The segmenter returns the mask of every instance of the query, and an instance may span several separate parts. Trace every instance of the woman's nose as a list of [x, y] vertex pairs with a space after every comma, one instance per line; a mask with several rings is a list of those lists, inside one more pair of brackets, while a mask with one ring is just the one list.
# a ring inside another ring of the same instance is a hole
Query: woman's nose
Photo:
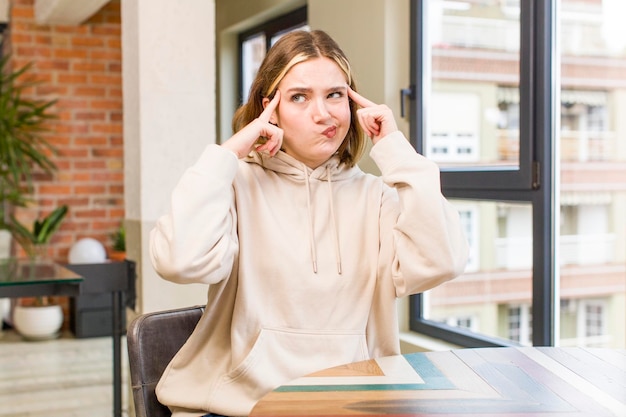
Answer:
[[321, 122], [328, 119], [330, 116], [328, 109], [324, 100], [318, 99], [320, 100], [315, 100], [313, 107], [313, 118], [315, 122]]

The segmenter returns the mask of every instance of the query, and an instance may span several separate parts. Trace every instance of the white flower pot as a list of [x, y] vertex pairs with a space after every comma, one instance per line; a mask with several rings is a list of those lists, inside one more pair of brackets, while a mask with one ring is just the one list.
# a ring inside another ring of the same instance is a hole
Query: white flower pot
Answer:
[[24, 338], [32, 340], [43, 340], [55, 338], [59, 336], [59, 332], [63, 323], [63, 312], [61, 306], [57, 305], [51, 305], [47, 306], [16, 306], [13, 313], [13, 326]]

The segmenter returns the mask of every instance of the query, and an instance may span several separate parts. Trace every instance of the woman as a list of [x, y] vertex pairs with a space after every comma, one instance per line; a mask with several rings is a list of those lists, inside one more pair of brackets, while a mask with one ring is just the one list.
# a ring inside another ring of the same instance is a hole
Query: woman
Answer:
[[[233, 123], [236, 133], [221, 145], [208, 145], [198, 161], [185, 173], [173, 193], [170, 213], [159, 219], [151, 235], [151, 259], [160, 276], [173, 282], [210, 284], [206, 310], [193, 334], [169, 365], [157, 387], [158, 399], [171, 408], [174, 416], [202, 416], [208, 412], [231, 416], [246, 416], [257, 401], [271, 389], [301, 375], [340, 364], [400, 353], [395, 298], [427, 290], [463, 272], [468, 250], [456, 212], [441, 194], [437, 166], [415, 152], [398, 128], [388, 107], [374, 104], [357, 93], [348, 60], [335, 42], [324, 31], [300, 32], [285, 34], [269, 51], [252, 86], [249, 101], [236, 112]], [[363, 173], [356, 165], [367, 143], [363, 130], [372, 140], [371, 156], [382, 172], [382, 178]]]

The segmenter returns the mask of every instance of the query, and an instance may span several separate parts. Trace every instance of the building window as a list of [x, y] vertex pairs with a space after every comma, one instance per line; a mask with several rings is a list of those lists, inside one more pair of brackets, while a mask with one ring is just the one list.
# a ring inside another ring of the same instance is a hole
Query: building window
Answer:
[[480, 252], [479, 239], [478, 239], [480, 227], [478, 207], [460, 203], [457, 206], [459, 213], [461, 224], [464, 230], [470, 248], [468, 262], [466, 268], [467, 273], [479, 270], [480, 266]]
[[[598, 298], [584, 298], [580, 299], [561, 299], [561, 327], [560, 331], [561, 335], [560, 340], [562, 346], [599, 347], [604, 347], [612, 343], [613, 338], [609, 331], [610, 311], [609, 304], [606, 298], [602, 299]], [[621, 323], [620, 319], [616, 320]]]
[[459, 316], [457, 317], [449, 317], [445, 320], [446, 324], [450, 326], [457, 327], [473, 331], [475, 331], [477, 327], [475, 318], [470, 316]]
[[584, 332], [585, 336], [589, 338], [599, 336], [605, 335], [604, 326], [605, 321], [604, 317], [604, 313], [605, 313], [603, 304], [599, 302], [589, 302], [585, 304], [585, 325]]
[[532, 335], [532, 313], [529, 305], [520, 305], [516, 306], [512, 306], [508, 307], [508, 339], [519, 343], [523, 345], [531, 345]]
[[[479, 144], [478, 140], [480, 129], [480, 98], [475, 94], [447, 93], [434, 93], [432, 99], [432, 108], [433, 120], [431, 133], [427, 143], [426, 156], [434, 161], [447, 163], [464, 162], [476, 162], [479, 158]], [[448, 118], [448, 114], [456, 114], [455, 122], [451, 124]]]

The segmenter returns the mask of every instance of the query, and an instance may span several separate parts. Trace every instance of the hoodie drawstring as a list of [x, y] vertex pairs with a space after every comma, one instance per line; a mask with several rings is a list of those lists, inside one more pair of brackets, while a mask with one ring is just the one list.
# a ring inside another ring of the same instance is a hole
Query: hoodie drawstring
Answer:
[[[334, 207], [332, 183], [331, 177], [330, 166], [326, 165], [326, 169], [330, 210], [334, 243], [335, 254], [338, 274], [342, 274], [341, 256], [340, 249], [337, 226]], [[309, 221], [309, 239], [311, 256], [312, 260], [313, 272], [317, 274], [317, 252], [314, 231], [314, 227], [313, 216], [311, 206], [311, 198], [310, 179], [308, 169], [304, 167], [307, 198], [307, 206]]]
[[327, 181], [329, 193], [330, 207], [332, 225], [334, 241], [336, 261], [337, 265], [337, 271], [340, 276], [342, 273], [341, 256], [339, 244], [337, 226], [335, 216], [333, 197], [332, 181], [331, 180], [330, 166], [328, 165], [326, 166], [327, 176]]
[[310, 184], [309, 175], [306, 166], [304, 166], [305, 179], [307, 199], [307, 206], [309, 221], [309, 239], [313, 270], [314, 273], [317, 273], [317, 259], [316, 246], [314, 236], [314, 231], [313, 218], [311, 210], [311, 199]]

